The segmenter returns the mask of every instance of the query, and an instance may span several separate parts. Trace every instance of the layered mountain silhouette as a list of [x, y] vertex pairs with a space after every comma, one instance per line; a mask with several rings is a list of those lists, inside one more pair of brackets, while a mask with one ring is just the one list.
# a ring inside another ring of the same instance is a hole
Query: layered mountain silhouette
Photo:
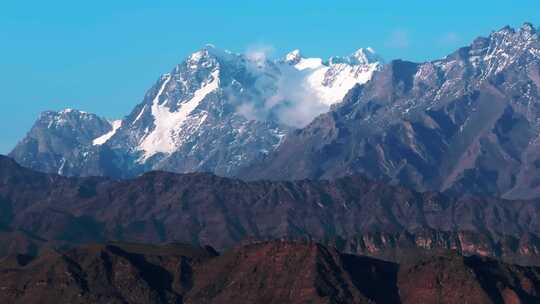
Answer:
[[360, 49], [345, 57], [309, 58], [296, 49], [277, 61], [258, 51], [237, 54], [207, 45], [161, 76], [128, 115], [116, 121], [75, 109], [42, 112], [30, 131], [7, 156], [0, 155], [0, 302], [12, 303], [540, 303], [540, 117], [540, 33], [531, 23], [525, 23], [520, 29], [504, 27], [439, 60], [420, 63], [397, 60], [386, 63], [370, 48]]
[[437, 193], [423, 193], [370, 181], [360, 176], [345, 177], [334, 181], [319, 181], [275, 182], [266, 181], [246, 182], [203, 173], [181, 174], [162, 172], [152, 172], [130, 180], [116, 181], [101, 177], [69, 178], [54, 174], [39, 173], [19, 166], [10, 158], [0, 157], [0, 224], [4, 255], [16, 252], [35, 256], [42, 248], [66, 248], [74, 245], [114, 240], [147, 243], [182, 242], [197, 245], [208, 245], [221, 250], [251, 241], [276, 239], [313, 240], [328, 244], [347, 252], [371, 255], [397, 261], [409, 250], [454, 250], [466, 255], [473, 254], [496, 257], [511, 262], [526, 264], [538, 264], [540, 253], [539, 201], [512, 201], [490, 198], [460, 198]]

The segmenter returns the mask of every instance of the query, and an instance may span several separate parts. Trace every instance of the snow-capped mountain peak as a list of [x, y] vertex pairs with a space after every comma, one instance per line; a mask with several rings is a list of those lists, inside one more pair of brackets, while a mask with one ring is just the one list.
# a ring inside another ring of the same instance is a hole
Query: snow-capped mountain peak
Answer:
[[341, 57], [343, 56], [337, 56], [331, 57], [328, 61], [330, 65], [337, 64], [360, 65], [379, 64], [384, 63], [382, 59], [372, 48], [368, 47], [369, 48], [361, 48], [357, 50], [351, 54], [347, 56]]
[[[229, 176], [262, 159], [273, 159], [273, 150], [280, 154], [279, 161], [268, 166], [271, 178], [305, 178], [357, 172], [419, 186], [419, 190], [445, 190], [471, 183], [473, 191], [489, 189], [515, 197], [530, 190], [539, 193], [538, 176], [540, 125], [540, 43], [537, 30], [529, 23], [517, 29], [506, 27], [457, 50], [445, 58], [422, 63], [395, 60], [383, 67], [373, 48], [360, 49], [348, 55], [327, 60], [307, 56], [299, 51], [293, 51], [283, 58], [272, 60], [263, 51], [250, 54], [236, 54], [207, 46], [193, 53], [171, 71], [159, 78], [119, 127], [106, 120], [72, 110], [44, 113], [27, 136], [11, 154], [19, 163], [44, 171], [68, 175], [94, 175], [133, 176], [149, 170], [166, 170], [180, 172], [204, 171]], [[357, 84], [364, 84], [356, 90], [343, 102], [343, 97]], [[332, 105], [336, 110], [325, 116]], [[304, 128], [299, 132], [290, 132], [295, 128]]]
[[356, 64], [370, 64], [380, 62], [378, 63], [382, 62], [382, 58], [377, 54], [376, 55], [375, 51], [370, 47], [366, 48], [361, 48], [354, 52], [351, 56], [352, 58], [356, 59]]
[[41, 113], [39, 119], [40, 122], [47, 125], [48, 128], [63, 128], [74, 125], [78, 124], [79, 121], [88, 121], [99, 120], [100, 118], [94, 114], [70, 108], [68, 108], [58, 111], [46, 111]]
[[[128, 148], [140, 152], [137, 162], [144, 163], [155, 156], [160, 155], [159, 159], [166, 158], [194, 144], [202, 134], [218, 131], [208, 129], [223, 124], [234, 123], [240, 125], [243, 132], [236, 135], [244, 138], [251, 122], [278, 124], [270, 129], [271, 133], [263, 136], [265, 144], [259, 151], [269, 151], [275, 148], [289, 127], [302, 127], [316, 116], [329, 110], [330, 105], [340, 101], [347, 92], [357, 83], [365, 83], [379, 67], [378, 63], [373, 63], [374, 53], [373, 49], [361, 49], [353, 54], [348, 62], [337, 64], [329, 64], [318, 58], [304, 58], [299, 50], [295, 50], [286, 55], [284, 61], [272, 61], [262, 52], [251, 52], [247, 54], [237, 54], [208, 45], [189, 56], [169, 74], [164, 74], [143, 101], [129, 117], [130, 122], [124, 123], [126, 127], [117, 131], [121, 134], [129, 130], [129, 139], [134, 143]], [[188, 153], [192, 153], [203, 146], [196, 144]], [[124, 140], [120, 141], [112, 139], [113, 143], [122, 144]], [[290, 86], [296, 87], [293, 95]], [[222, 130], [223, 135], [229, 131]]]
[[[355, 85], [365, 83], [380, 66], [372, 60], [374, 52], [370, 49], [355, 52], [348, 61], [334, 63], [318, 58], [305, 58], [298, 49], [286, 55], [285, 59], [273, 60], [263, 51], [252, 51], [242, 54], [219, 49], [212, 45], [207, 45], [191, 54], [168, 73], [162, 75], [146, 93], [143, 100], [121, 121], [111, 122], [101, 118], [98, 130], [80, 138], [81, 149], [76, 150], [69, 156], [55, 150], [51, 155], [61, 155], [51, 167], [56, 171], [73, 173], [85, 164], [96, 161], [103, 152], [115, 160], [107, 169], [130, 176], [152, 169], [170, 170], [179, 172], [208, 171], [224, 175], [232, 175], [240, 168], [263, 157], [277, 148], [290, 129], [304, 127], [317, 116], [329, 110], [331, 105], [341, 101], [344, 95]], [[90, 165], [92, 174], [96, 174], [101, 165], [99, 161]], [[69, 115], [74, 110], [67, 110], [57, 115]]]
[[537, 30], [532, 23], [526, 22], [521, 26], [520, 30], [527, 33], [534, 34], [538, 31]]
[[294, 65], [298, 63], [302, 58], [302, 55], [299, 49], [296, 49], [286, 54], [285, 58], [285, 62], [290, 63], [288, 64]]
[[372, 48], [360, 48], [351, 55], [343, 57], [332, 57], [326, 62], [319, 58], [307, 58], [300, 56], [299, 51], [297, 54], [289, 53], [289, 55], [296, 55], [294, 67], [298, 70], [303, 72], [305, 79], [305, 85], [313, 98], [317, 99], [320, 103], [328, 107], [333, 104], [340, 102], [348, 91], [353, 88], [356, 84], [363, 84], [370, 80], [374, 72], [378, 70], [382, 67], [382, 60], [375, 52]]
[[471, 53], [470, 59], [475, 67], [481, 70], [483, 75], [482, 79], [486, 79], [491, 76], [501, 72], [509, 66], [519, 61], [522, 56], [534, 56], [538, 58], [540, 54], [540, 50], [539, 37], [531, 23], [526, 23], [517, 31], [512, 28], [507, 26], [493, 33], [487, 38], [481, 39], [482, 43], [475, 49]]

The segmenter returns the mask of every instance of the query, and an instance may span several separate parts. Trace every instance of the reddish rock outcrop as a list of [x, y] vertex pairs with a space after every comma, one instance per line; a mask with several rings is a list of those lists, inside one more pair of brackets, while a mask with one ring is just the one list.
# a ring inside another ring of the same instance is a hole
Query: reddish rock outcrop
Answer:
[[371, 258], [341, 253], [335, 249], [311, 242], [274, 241], [257, 243], [236, 248], [219, 255], [210, 248], [198, 248], [177, 244], [159, 246], [151, 245], [116, 243], [104, 245], [88, 245], [71, 249], [64, 252], [48, 251], [35, 258], [19, 255], [0, 260], [0, 303], [214, 303], [442, 303], [538, 303], [540, 299], [540, 268], [516, 266], [481, 257], [464, 257], [452, 252], [428, 257], [415, 256], [400, 265]]

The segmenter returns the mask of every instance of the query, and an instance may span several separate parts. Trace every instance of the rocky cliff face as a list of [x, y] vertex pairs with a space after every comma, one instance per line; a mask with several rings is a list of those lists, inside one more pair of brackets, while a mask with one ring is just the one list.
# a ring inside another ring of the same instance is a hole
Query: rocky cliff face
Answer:
[[540, 83], [540, 43], [537, 31], [530, 23], [517, 30], [506, 27], [485, 38], [478, 38], [469, 46], [461, 49], [443, 59], [419, 64], [405, 61], [394, 61], [387, 65], [366, 84], [355, 88], [332, 112], [322, 115], [307, 127], [290, 135], [281, 146], [262, 163], [240, 175], [249, 178], [289, 179], [318, 178], [324, 179], [359, 173], [372, 178], [409, 186], [422, 191], [431, 190], [501, 196], [508, 198], [530, 198], [539, 196], [538, 179], [538, 155]]
[[484, 233], [472, 230], [464, 231], [444, 231], [424, 228], [416, 230], [414, 233], [408, 232], [391, 233], [385, 232], [375, 232], [365, 233], [349, 239], [335, 238], [322, 240], [325, 244], [329, 244], [346, 252], [376, 257], [398, 262], [407, 262], [412, 251], [417, 255], [429, 255], [446, 250], [453, 251], [466, 256], [472, 255], [496, 258], [500, 260], [523, 265], [540, 265], [540, 241], [534, 234], [525, 234], [519, 237], [511, 236], [503, 236], [495, 239]]
[[95, 115], [77, 110], [67, 109], [59, 112], [48, 111], [41, 114], [37, 121], [27, 135], [10, 154], [16, 159], [27, 166], [40, 171], [56, 173], [66, 175], [76, 175], [82, 172], [86, 175], [94, 175], [102, 173], [99, 150], [92, 145], [94, 140], [113, 130], [113, 123]]
[[278, 242], [252, 244], [232, 249], [219, 256], [209, 248], [193, 248], [178, 244], [158, 246], [118, 243], [78, 247], [64, 252], [52, 251], [33, 257], [18, 255], [0, 261], [0, 300], [6, 303], [92, 303], [100, 302], [117, 303], [406, 303], [532, 303], [540, 301], [540, 269], [533, 267], [523, 267], [501, 263], [489, 259], [474, 257], [465, 258], [454, 253], [448, 253], [415, 259], [400, 265], [366, 257], [344, 254], [334, 249], [310, 242]]

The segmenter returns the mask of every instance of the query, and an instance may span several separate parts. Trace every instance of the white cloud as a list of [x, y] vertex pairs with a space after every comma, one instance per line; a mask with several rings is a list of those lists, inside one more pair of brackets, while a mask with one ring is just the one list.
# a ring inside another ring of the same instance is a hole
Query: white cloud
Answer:
[[258, 65], [265, 65], [267, 60], [271, 57], [271, 55], [274, 51], [274, 47], [264, 44], [256, 44], [248, 47], [245, 53], [246, 57], [252, 62], [256, 63]]
[[329, 110], [329, 106], [323, 103], [312, 88], [308, 84], [305, 75], [301, 72], [288, 66], [282, 69], [282, 75], [277, 84], [277, 91], [266, 102], [266, 109], [276, 116], [281, 123], [298, 128], [304, 127], [309, 123], [317, 116]]
[[408, 31], [403, 29], [397, 29], [393, 31], [392, 31], [389, 36], [385, 43], [387, 47], [393, 48], [404, 49], [409, 47], [411, 43], [410, 42], [410, 36]]
[[248, 48], [245, 55], [249, 62], [247, 66], [249, 69], [253, 69], [253, 74], [258, 75], [255, 85], [263, 95], [235, 97], [234, 94], [228, 94], [230, 98], [235, 98], [231, 102], [237, 105], [236, 111], [248, 119], [264, 121], [272, 117], [281, 123], [293, 127], [300, 128], [306, 126], [316, 116], [329, 110], [329, 105], [324, 104], [308, 84], [306, 76], [309, 71], [300, 71], [293, 67], [285, 63], [278, 63], [279, 67], [275, 66], [271, 55], [274, 50], [272, 46], [259, 44]]
[[438, 43], [443, 46], [452, 46], [460, 42], [461, 41], [460, 37], [457, 33], [453, 32], [449, 32], [440, 36], [438, 40]]

